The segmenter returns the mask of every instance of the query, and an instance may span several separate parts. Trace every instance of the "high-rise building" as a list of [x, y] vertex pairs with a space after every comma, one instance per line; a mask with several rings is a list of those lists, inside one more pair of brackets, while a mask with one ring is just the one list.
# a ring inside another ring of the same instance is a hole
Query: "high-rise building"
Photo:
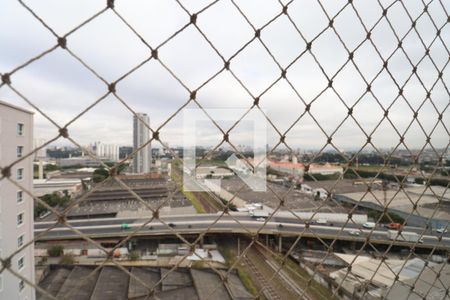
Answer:
[[39, 139], [34, 139], [33, 142], [34, 142], [33, 149], [37, 149], [39, 150], [34, 151], [34, 160], [36, 160], [45, 159], [47, 155], [46, 152], [46, 147], [38, 148], [45, 144], [46, 142], [46, 140], [41, 138]]
[[[32, 192], [33, 186], [33, 154], [11, 166], [10, 178], [19, 184], [22, 189], [5, 179], [0, 181], [0, 257], [7, 258], [16, 251], [21, 250], [11, 259], [11, 268], [29, 281], [34, 283], [34, 248], [33, 243], [22, 249], [33, 237], [33, 199], [26, 194], [25, 189]], [[32, 151], [33, 147], [33, 113], [7, 103], [0, 101], [0, 167], [10, 166], [14, 162]], [[9, 271], [5, 270], [0, 275], [0, 299], [26, 299], [31, 300], [35, 299], [34, 289]]]
[[104, 158], [108, 159], [112, 161], [118, 161], [119, 159], [119, 147], [118, 145], [110, 144], [105, 144], [99, 141], [95, 143], [95, 153], [98, 158]]
[[[137, 149], [149, 141], [150, 137], [150, 130], [146, 127], [150, 125], [150, 120], [148, 115], [144, 113], [137, 113], [137, 116], [133, 116], [133, 146], [135, 151]], [[150, 143], [149, 143], [135, 154], [133, 158], [133, 173], [146, 173], [150, 172], [151, 165], [152, 159], [151, 151], [151, 147]], [[144, 124], [146, 122], [147, 126]]]

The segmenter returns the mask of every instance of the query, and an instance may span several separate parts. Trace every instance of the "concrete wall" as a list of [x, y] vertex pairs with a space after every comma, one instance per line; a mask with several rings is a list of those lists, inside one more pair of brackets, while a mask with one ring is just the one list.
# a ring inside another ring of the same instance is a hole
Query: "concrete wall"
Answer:
[[232, 203], [236, 205], [237, 208], [244, 208], [247, 203], [244, 200], [222, 188], [221, 187], [216, 185], [210, 181], [207, 180], [203, 183], [205, 183], [205, 185], [219, 197], [224, 200], [228, 201], [232, 200]]
[[[306, 220], [310, 219], [313, 214], [315, 215], [312, 220], [317, 220], [322, 219], [326, 220], [330, 222], [342, 222], [342, 223], [346, 222], [348, 218], [348, 214], [342, 213], [317, 213], [315, 214], [312, 212], [293, 212], [301, 219]], [[350, 222], [353, 223], [362, 224], [367, 222], [367, 215], [363, 214], [353, 214]], [[276, 216], [284, 216], [288, 217], [293, 216], [291, 212], [278, 211]]]
[[[434, 228], [442, 227], [442, 224], [446, 224], [448, 220], [443, 220], [435, 218], [431, 219], [431, 220], [425, 217], [420, 216], [416, 215], [410, 215], [409, 213], [401, 211], [396, 209], [388, 208], [388, 212], [397, 214], [398, 215], [406, 220], [407, 218], [407, 225], [411, 226], [415, 226], [422, 227], [428, 224]], [[333, 198], [335, 201], [343, 203], [349, 203], [361, 207], [371, 209], [382, 212], [385, 209], [380, 205], [366, 201], [358, 201], [343, 195], [334, 195]]]

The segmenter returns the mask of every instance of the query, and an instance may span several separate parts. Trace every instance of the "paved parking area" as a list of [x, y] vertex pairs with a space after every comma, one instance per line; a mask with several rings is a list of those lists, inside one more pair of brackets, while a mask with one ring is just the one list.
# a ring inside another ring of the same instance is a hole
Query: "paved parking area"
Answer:
[[[278, 207], [280, 202], [280, 198], [284, 199], [286, 207], [295, 211], [308, 211], [331, 212], [345, 212], [345, 210], [330, 200], [324, 203], [321, 200], [315, 201], [312, 196], [295, 189], [290, 189], [282, 185], [268, 182], [266, 192], [255, 192], [247, 186], [237, 177], [233, 177], [228, 179], [222, 179], [221, 184], [222, 188], [233, 194], [237, 193], [237, 196], [248, 203], [261, 203], [269, 207], [274, 208]], [[285, 210], [287, 208], [282, 207], [281, 210]]]

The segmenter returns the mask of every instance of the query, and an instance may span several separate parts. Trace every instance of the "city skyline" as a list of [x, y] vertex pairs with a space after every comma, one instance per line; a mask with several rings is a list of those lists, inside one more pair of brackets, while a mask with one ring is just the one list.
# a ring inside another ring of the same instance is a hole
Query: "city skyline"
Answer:
[[[129, 144], [133, 133], [128, 121], [132, 114], [129, 110], [149, 112], [153, 131], [165, 124], [159, 131], [162, 141], [173, 145], [182, 138], [182, 120], [179, 113], [165, 125], [166, 120], [188, 101], [190, 96], [182, 84], [156, 61], [152, 59], [114, 86], [118, 96], [127, 103], [128, 107], [110, 94], [69, 126], [69, 132], [79, 143], [86, 144], [97, 139], [95, 135], [105, 136], [105, 142], [113, 141], [120, 145]], [[62, 49], [56, 50], [16, 73], [11, 78], [14, 86], [61, 127], [107, 92], [107, 86]], [[420, 148], [424, 145], [428, 134], [436, 127], [431, 136], [431, 142], [438, 147], [447, 147], [446, 129], [437, 120], [438, 114], [444, 110], [449, 100], [441, 81], [432, 84], [437, 71], [430, 60], [426, 59], [417, 66], [420, 81], [414, 75], [404, 88], [404, 100], [400, 97], [389, 110], [389, 120], [385, 119], [372, 137], [372, 142], [379, 147], [387, 148], [396, 147], [406, 128], [410, 127], [404, 140], [409, 147]], [[268, 141], [274, 145], [280, 138], [278, 131], [284, 133], [306, 109], [300, 97], [308, 103], [327, 87], [328, 81], [322, 73], [320, 67], [331, 77], [348, 58], [348, 53], [329, 29], [321, 38], [314, 42], [311, 51], [320, 61], [320, 66], [314, 60], [312, 55], [307, 53], [287, 70], [287, 77], [300, 95], [296, 94], [286, 81], [280, 80], [260, 97], [259, 105], [267, 111], [267, 115], [276, 125], [276, 129], [268, 125]], [[100, 73], [108, 82], [112, 82], [133, 68], [149, 55], [148, 51], [113, 13], [106, 12], [101, 22], [94, 21], [68, 38], [68, 47]], [[249, 92], [256, 97], [278, 77], [280, 72], [261, 42], [255, 40], [232, 60], [230, 68], [248, 90], [247, 92], [229, 72], [221, 73], [197, 92], [197, 102], [206, 108], [248, 108], [255, 102]], [[353, 65], [349, 64], [333, 80], [333, 86], [339, 96], [328, 88], [311, 106], [311, 114], [317, 119], [318, 125], [307, 113], [286, 135], [285, 141], [291, 147], [320, 148], [328, 141], [318, 124], [329, 134], [347, 117], [347, 109], [342, 101], [351, 106], [366, 90], [366, 84]], [[220, 58], [190, 25], [185, 31], [159, 49], [159, 58], [192, 90], [221, 68]], [[22, 11], [20, 4], [7, 2], [10, 13], [1, 15], [0, 43], [4, 46], [1, 51], [0, 72], [7, 72], [55, 42], [44, 27]], [[377, 102], [387, 108], [398, 95], [398, 88], [412, 72], [412, 67], [400, 50], [389, 59], [389, 69], [393, 78], [385, 71], [372, 83], [372, 93], [364, 96], [354, 108], [353, 117], [369, 135], [383, 117], [383, 111]], [[241, 44], [252, 38], [252, 29], [229, 3], [220, 2], [198, 17], [198, 25], [217, 46], [220, 54], [229, 58]], [[188, 22], [188, 15], [173, 3], [167, 2], [154, 7], [146, 3], [123, 5], [118, 3], [116, 9], [126, 17], [133, 15], [133, 26], [153, 45], [160, 43], [174, 30]], [[306, 48], [305, 43], [287, 21], [277, 21], [261, 31], [261, 38], [282, 68], [287, 66]], [[50, 18], [49, 22], [58, 34], [64, 34], [101, 5], [87, 2], [73, 7], [69, 4], [48, 2], [39, 6], [38, 13]], [[311, 39], [327, 24], [324, 12], [312, 1], [307, 13], [301, 9], [303, 4], [294, 2], [289, 7], [293, 19], [301, 24], [305, 39]], [[6, 86], [0, 90], [0, 99], [35, 111], [36, 135], [47, 140], [57, 135], [57, 129], [38, 112]], [[382, 69], [382, 60], [371, 45], [366, 42], [355, 51], [355, 63], [367, 80], [371, 80]], [[350, 117], [332, 137], [338, 148], [362, 148], [367, 138]], [[366, 39], [362, 25], [352, 25], [357, 17], [346, 9], [344, 18], [336, 18], [335, 25], [350, 50]], [[395, 50], [396, 38], [384, 20], [372, 33], [372, 40], [385, 59]], [[268, 2], [258, 6], [259, 15], [251, 14], [250, 19], [255, 26], [261, 25], [281, 10], [280, 3]], [[383, 9], [376, 3], [364, 4], [356, 2], [356, 6], [366, 18], [366, 26], [372, 26]], [[399, 7], [395, 6], [388, 11], [394, 27], [401, 34], [406, 34], [409, 21]], [[411, 37], [403, 40], [403, 48], [414, 64], [419, 61], [424, 48]], [[426, 42], [430, 42], [435, 33], [434, 26], [421, 19], [416, 26]], [[448, 58], [438, 40], [430, 50], [432, 61], [443, 62]], [[211, 123], [206, 134], [211, 136], [211, 145], [220, 142], [221, 134]], [[325, 6], [329, 15], [337, 12], [338, 3], [327, 2]], [[21, 26], [13, 26], [12, 11], [22, 14]], [[418, 3], [408, 2], [406, 6], [416, 15], [422, 10]], [[154, 19], [143, 18], [141, 5], [148, 5]], [[190, 11], [200, 10], [201, 4], [184, 3]], [[431, 4], [428, 11], [438, 18], [439, 6]], [[254, 12], [255, 3], [242, 4], [245, 12]], [[164, 30], [156, 30], [151, 26], [165, 20]], [[422, 84], [431, 91], [432, 103], [427, 99], [421, 107], [427, 93]], [[411, 123], [413, 113], [408, 104], [415, 110], [420, 107], [417, 119]], [[228, 24], [227, 31], [216, 24], [217, 19]], [[62, 14], [57, 17], [51, 14], [56, 4]], [[26, 40], [35, 46], [32, 51], [22, 43]], [[191, 102], [185, 108], [199, 108], [195, 103]], [[442, 39], [450, 35], [448, 30], [441, 33]], [[107, 34], [112, 27], [117, 32], [112, 36]], [[26, 28], [34, 28], [34, 33], [31, 37]], [[177, 52], [180, 47], [186, 50], [182, 56]], [[23, 36], [23, 40], [14, 40], [15, 35]], [[417, 120], [423, 126], [426, 134], [422, 132]], [[230, 43], [220, 42], [225, 36]], [[444, 113], [443, 124], [449, 118]], [[282, 36], [278, 35], [279, 30], [286, 33]]]

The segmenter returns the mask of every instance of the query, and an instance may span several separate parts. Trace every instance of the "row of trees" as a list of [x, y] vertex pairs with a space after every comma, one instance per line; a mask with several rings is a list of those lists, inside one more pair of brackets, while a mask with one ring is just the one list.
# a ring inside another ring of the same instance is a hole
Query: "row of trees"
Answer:
[[[62, 196], [60, 193], [56, 192], [39, 197], [39, 198], [49, 206], [52, 207], [62, 207], [66, 205], [70, 200], [70, 197], [67, 190], [63, 190]], [[34, 216], [37, 217], [46, 212], [48, 210], [47, 209], [44, 205], [40, 203], [36, 203], [34, 210]]]
[[[379, 174], [374, 171], [370, 171], [356, 170], [360, 177], [365, 178], [372, 178], [376, 176], [379, 179], [385, 180], [393, 182], [397, 182], [397, 180], [400, 182], [404, 181], [405, 176], [401, 175], [397, 175], [389, 174], [383, 172]], [[431, 178], [430, 185], [444, 186], [445, 188], [449, 183], [449, 179], [439, 178]], [[353, 179], [359, 178], [358, 177], [353, 170], [349, 170], [344, 174], [344, 178]], [[424, 184], [428, 182], [428, 178], [420, 177], [415, 177], [415, 183], [420, 184]]]
[[[110, 175], [110, 171], [103, 167], [101, 167], [96, 169], [95, 169], [94, 173], [93, 171], [92, 180], [96, 183], [101, 182], [108, 178]], [[116, 174], [121, 174], [128, 166], [128, 164], [121, 164], [116, 167]], [[114, 164], [110, 163], [106, 163], [109, 167], [113, 167]]]
[[[52, 245], [47, 249], [47, 253], [49, 257], [61, 257], [61, 259], [59, 263], [64, 264], [73, 264], [74, 260], [73, 255], [69, 254], [64, 254], [64, 246], [62, 245]], [[133, 250], [128, 254], [128, 258], [131, 260], [136, 260], [140, 259], [141, 255], [139, 251], [137, 250]]]
[[[314, 163], [346, 163], [353, 158], [356, 154], [345, 154], [345, 159], [340, 153], [324, 152], [314, 159]], [[368, 154], [364, 153], [360, 153], [357, 157], [357, 160], [359, 164], [379, 165], [383, 165], [385, 161], [385, 157], [379, 154], [373, 153]], [[388, 162], [392, 165], [407, 166], [414, 162], [408, 158], [390, 157]], [[302, 161], [309, 162], [312, 157], [309, 155], [305, 155], [302, 157]], [[356, 163], [356, 158], [352, 160]]]

